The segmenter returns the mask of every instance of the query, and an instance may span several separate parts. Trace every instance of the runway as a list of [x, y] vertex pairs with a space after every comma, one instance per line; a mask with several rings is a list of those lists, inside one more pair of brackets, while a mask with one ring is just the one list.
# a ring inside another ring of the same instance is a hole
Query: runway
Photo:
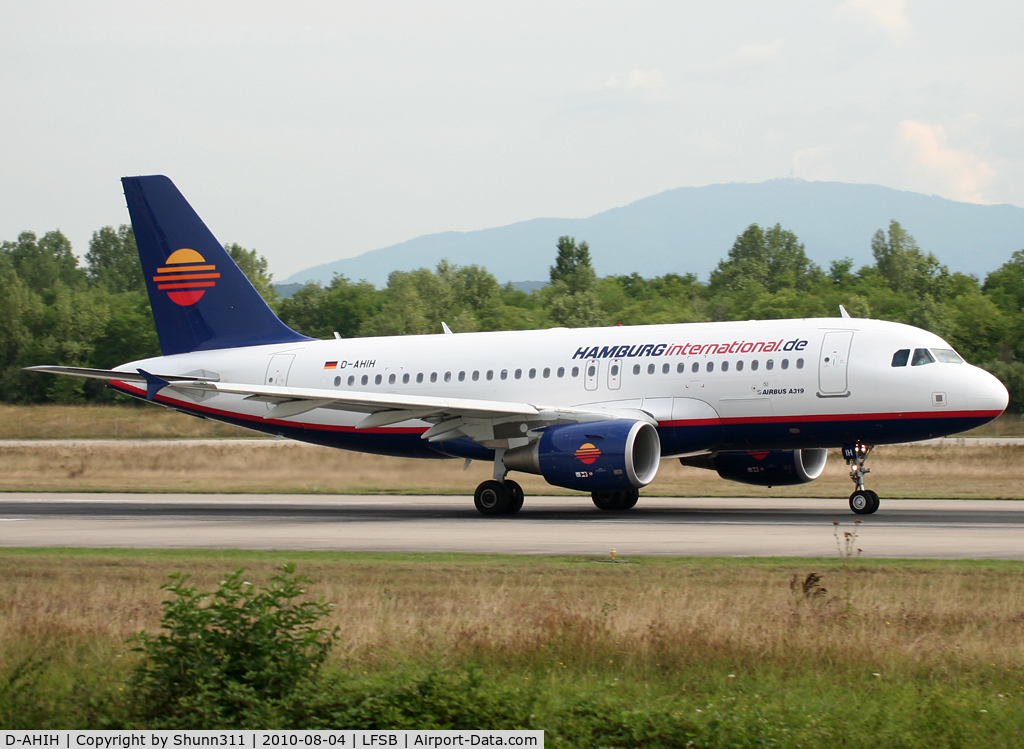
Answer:
[[584, 497], [528, 497], [523, 510], [512, 518], [484, 518], [475, 511], [471, 498], [442, 496], [363, 496], [141, 494], [0, 494], [0, 547], [38, 547], [215, 548], [590, 555], [607, 557], [614, 548], [618, 557], [633, 555], [838, 557], [845, 533], [857, 533], [851, 548], [865, 558], [1024, 559], [1024, 501], [960, 500], [885, 500], [875, 516], [854, 516], [843, 499], [642, 498], [636, 509], [619, 515], [600, 512]]

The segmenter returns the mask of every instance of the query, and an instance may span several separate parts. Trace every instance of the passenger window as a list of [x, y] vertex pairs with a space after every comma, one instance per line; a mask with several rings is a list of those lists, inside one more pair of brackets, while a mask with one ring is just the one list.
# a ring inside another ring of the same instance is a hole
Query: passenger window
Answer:
[[610, 368], [610, 374], [613, 378], [614, 377], [618, 376], [619, 372], [619, 365], [615, 364]]
[[804, 366], [804, 360], [801, 358], [796, 360], [796, 368], [801, 370]]
[[355, 382], [355, 376], [349, 376], [348, 380], [347, 382], [348, 386], [353, 386]]
[[766, 369], [769, 370], [773, 370], [774, 366], [774, 361], [770, 359], [766, 361]]
[[480, 372], [478, 371], [474, 371], [472, 375], [472, 379], [474, 382], [479, 380], [480, 376]]
[[436, 372], [432, 372], [430, 376], [430, 382], [434, 384], [437, 380], [437, 374]]
[[910, 350], [908, 349], [900, 349], [893, 356], [891, 364], [892, 367], [901, 367], [906, 366], [909, 360]]
[[654, 374], [656, 368], [655, 364], [652, 363], [648, 365], [648, 374]]
[[571, 371], [571, 376], [574, 378], [578, 376], [579, 374], [579, 367], [574, 366]]
[[416, 382], [418, 383], [422, 383], [424, 378], [424, 377], [423, 373], [418, 373], [416, 377]]
[[588, 377], [594, 377], [596, 373], [596, 367], [592, 365], [588, 367], [587, 374]]
[[446, 382], [450, 382], [451, 380], [451, 372], [449, 371], [444, 374], [444, 381]]
[[758, 370], [759, 366], [759, 361], [757, 360], [752, 360], [751, 365], [751, 370], [754, 371]]
[[742, 371], [744, 367], [744, 363], [741, 359], [736, 362], [736, 370], [738, 371]]
[[338, 376], [334, 378], [334, 386], [336, 387], [340, 386], [341, 380], [341, 378], [342, 377]]
[[914, 352], [912, 362], [912, 366], [920, 366], [936, 362], [935, 359], [927, 349], [915, 349]]
[[458, 381], [462, 383], [465, 379], [466, 374], [465, 371], [460, 371], [458, 375]]
[[544, 368], [543, 373], [542, 373], [544, 378], [549, 378], [551, 373], [551, 372], [550, 368]]
[[684, 373], [685, 371], [685, 364], [681, 362], [677, 365], [677, 373]]
[[395, 384], [396, 380], [396, 375], [392, 373], [389, 377], [389, 384]]
[[633, 368], [633, 374], [635, 375], [639, 375], [641, 370], [641, 368], [639, 364], [635, 364]]
[[380, 385], [382, 381], [382, 376], [383, 375], [377, 374], [374, 381], [375, 385]]
[[558, 378], [562, 378], [564, 377], [565, 371], [564, 367], [559, 367], [557, 370], [557, 376]]
[[784, 370], [788, 369], [789, 365], [789, 360], [784, 358], [781, 362], [781, 368]]
[[695, 362], [692, 364], [691, 371], [692, 373], [696, 373], [699, 372], [699, 362]]
[[528, 375], [530, 379], [534, 379], [536, 376], [536, 369], [532, 367], [529, 371]]
[[403, 384], [408, 384], [410, 380], [410, 374], [406, 372], [403, 376], [402, 380]]
[[662, 366], [662, 370], [663, 374], [668, 374], [670, 371], [670, 364], [666, 363]]
[[514, 375], [515, 379], [521, 379], [522, 375], [522, 370], [520, 369], [516, 369]]
[[369, 380], [368, 375], [363, 375], [361, 378], [361, 385], [365, 386], [367, 385]]
[[493, 378], [493, 370], [488, 370], [486, 374], [486, 380], [490, 382]]
[[729, 367], [729, 362], [727, 361], [723, 361], [722, 364], [722, 371], [724, 372], [728, 371]]
[[709, 361], [706, 365], [706, 371], [710, 373], [714, 371], [714, 363], [713, 361]]
[[500, 374], [500, 379], [502, 380], [506, 380], [508, 376], [508, 371], [503, 369]]

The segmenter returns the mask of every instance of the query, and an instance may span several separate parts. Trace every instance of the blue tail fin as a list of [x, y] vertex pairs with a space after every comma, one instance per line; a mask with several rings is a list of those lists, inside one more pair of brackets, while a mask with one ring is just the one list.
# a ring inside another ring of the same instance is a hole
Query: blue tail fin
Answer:
[[280, 321], [171, 181], [165, 176], [126, 177], [122, 180], [162, 351], [164, 356], [195, 351], [309, 340]]

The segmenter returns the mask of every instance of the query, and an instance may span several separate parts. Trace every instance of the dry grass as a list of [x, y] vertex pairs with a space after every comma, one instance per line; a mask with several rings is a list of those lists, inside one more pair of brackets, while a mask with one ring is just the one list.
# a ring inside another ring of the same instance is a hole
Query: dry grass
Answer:
[[[479, 482], [491, 476], [491, 465], [478, 462], [462, 473], [462, 461], [434, 461], [371, 456], [286, 441], [119, 441], [0, 442], [0, 491], [73, 491], [314, 493], [341, 494], [364, 493], [469, 494]], [[944, 446], [885, 446], [877, 448], [870, 461], [869, 485], [886, 497], [1024, 498], [1020, 467], [1024, 462], [1024, 446]], [[796, 497], [845, 496], [853, 490], [844, 461], [834, 452], [821, 479], [810, 484], [792, 487], [758, 488], [721, 480], [715, 472], [682, 466], [675, 460], [664, 460], [656, 480], [643, 494], [655, 496], [787, 496]], [[535, 476], [515, 474], [529, 495], [568, 494]]]
[[[410, 661], [507, 662], [568, 669], [668, 669], [714, 663], [731, 669], [863, 667], [871, 672], [945, 676], [965, 670], [1019, 674], [1024, 665], [1024, 577], [1021, 564], [953, 564], [802, 561], [798, 563], [712, 560], [640, 560], [627, 564], [604, 564], [586, 560], [453, 557], [377, 558], [367, 555], [292, 554], [302, 571], [317, 581], [310, 593], [336, 603], [334, 618], [344, 637], [335, 657], [367, 667], [391, 668]], [[245, 565], [254, 581], [266, 581], [280, 559], [272, 555], [195, 555], [20, 552], [1, 554], [0, 659], [12, 659], [29, 649], [63, 659], [84, 648], [122, 649], [121, 640], [142, 628], [158, 629], [162, 592], [157, 589], [171, 570], [190, 569], [200, 588], [212, 589], [223, 572]], [[809, 598], [791, 589], [793, 575], [800, 580], [810, 571], [822, 572], [827, 594]]]
[[0, 404], [0, 433], [8, 440], [97, 439], [176, 439], [261, 438], [258, 433], [210, 420], [196, 418], [160, 407], [141, 403], [133, 404], [101, 406], [89, 405], [18, 405]]

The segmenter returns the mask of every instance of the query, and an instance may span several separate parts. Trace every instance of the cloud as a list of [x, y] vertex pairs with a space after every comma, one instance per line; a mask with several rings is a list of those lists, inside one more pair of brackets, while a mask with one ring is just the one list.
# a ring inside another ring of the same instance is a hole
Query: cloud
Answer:
[[663, 98], [666, 90], [666, 85], [663, 72], [659, 69], [633, 69], [625, 77], [613, 76], [605, 80], [605, 88], [608, 89], [641, 96], [642, 98], [657, 99]]
[[785, 43], [785, 39], [776, 39], [770, 43], [745, 45], [736, 52], [721, 58], [712, 63], [712, 67], [725, 66], [740, 66], [761, 64], [777, 57]]
[[850, 17], [869, 24], [884, 33], [894, 42], [901, 42], [910, 30], [910, 23], [905, 10], [905, 0], [846, 0], [837, 9], [837, 14]]
[[912, 120], [906, 120], [901, 123], [903, 138], [911, 147], [915, 161], [915, 171], [932, 186], [933, 192], [937, 186], [945, 188], [941, 193], [958, 200], [976, 203], [986, 203], [985, 192], [997, 173], [990, 165], [967, 151], [956, 150], [948, 146], [945, 129], [939, 125], [934, 126]]

